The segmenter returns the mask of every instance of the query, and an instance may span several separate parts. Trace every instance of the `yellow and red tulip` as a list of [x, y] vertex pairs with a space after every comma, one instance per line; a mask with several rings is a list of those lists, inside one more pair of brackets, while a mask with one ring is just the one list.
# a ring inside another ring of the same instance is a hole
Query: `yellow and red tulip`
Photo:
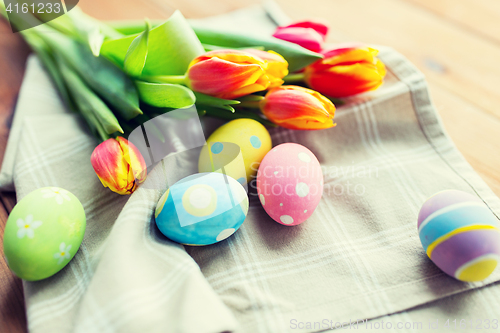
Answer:
[[302, 87], [290, 85], [286, 85], [270, 90], [265, 97], [260, 103], [260, 108], [263, 113], [269, 120], [278, 125], [290, 129], [311, 130], [331, 128], [336, 125], [333, 121], [335, 110], [334, 104], [328, 99], [316, 91]]
[[382, 85], [386, 72], [385, 66], [380, 59], [377, 58], [378, 50], [369, 47], [359, 46], [345, 46], [323, 51], [324, 58], [306, 67], [304, 74], [305, 81], [309, 87], [327, 96], [338, 98], [345, 97], [376, 89]]
[[248, 52], [237, 50], [214, 50], [206, 53], [194, 59], [189, 66], [187, 74], [188, 85], [192, 90], [219, 98], [230, 99], [236, 98], [256, 92], [268, 89], [271, 84], [276, 84], [277, 80], [281, 80], [285, 76], [281, 74], [277, 75], [269, 61]]
[[328, 32], [328, 27], [325, 23], [318, 21], [302, 21], [286, 26], [278, 27], [273, 35], [274, 37], [297, 44], [305, 48], [314, 52], [320, 52]]
[[94, 150], [91, 156], [91, 163], [97, 175], [104, 187], [109, 187], [110, 190], [120, 194], [130, 194], [134, 192], [139, 184], [145, 180], [147, 175], [147, 168], [143, 157], [137, 147], [123, 137], [117, 137], [116, 139], [111, 138], [98, 145]]

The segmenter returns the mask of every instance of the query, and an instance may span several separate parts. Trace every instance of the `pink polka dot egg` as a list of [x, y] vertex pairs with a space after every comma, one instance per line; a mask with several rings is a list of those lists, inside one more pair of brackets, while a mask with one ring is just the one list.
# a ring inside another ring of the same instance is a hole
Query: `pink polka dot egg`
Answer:
[[278, 223], [289, 226], [294, 226], [302, 223], [308, 219], [313, 213], [320, 201], [323, 193], [323, 174], [318, 159], [309, 149], [301, 145], [293, 143], [284, 143], [273, 148], [263, 159], [257, 172], [257, 191], [261, 204], [269, 216]]

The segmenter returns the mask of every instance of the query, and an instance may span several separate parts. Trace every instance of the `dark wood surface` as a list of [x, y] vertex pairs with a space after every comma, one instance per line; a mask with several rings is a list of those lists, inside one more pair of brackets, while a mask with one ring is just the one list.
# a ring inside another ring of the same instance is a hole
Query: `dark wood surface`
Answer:
[[[0, 139], [0, 161], [2, 161], [5, 150], [9, 132], [9, 128], [15, 104], [24, 73], [26, 59], [29, 53], [29, 49], [22, 39], [18, 34], [12, 34], [9, 26], [6, 21], [0, 18]], [[0, 332], [22, 332], [26, 330], [26, 320], [24, 308], [24, 300], [21, 280], [13, 275], [8, 269], [3, 253], [3, 245], [0, 249]], [[15, 204], [15, 193], [0, 193], [0, 239], [3, 244], [3, 233], [8, 214], [12, 209]]]
[[[434, 102], [443, 119], [446, 128], [460, 151], [496, 194], [500, 196], [500, 108], [500, 68], [498, 64], [500, 56], [500, 1], [495, 0], [312, 0], [276, 0], [289, 16], [296, 20], [313, 17], [323, 17], [329, 20], [333, 31], [328, 38], [332, 42], [357, 40], [375, 44], [392, 46], [411, 60], [427, 77]], [[87, 13], [97, 18], [106, 20], [119, 19], [166, 18], [178, 8], [187, 18], [198, 18], [225, 13], [261, 1], [253, 0], [81, 0], [79, 6]], [[25, 63], [29, 50], [19, 35], [13, 34], [5, 21], [0, 20], [0, 162], [2, 161], [9, 132], [9, 126], [24, 72]], [[21, 281], [10, 273], [4, 260], [2, 251], [0, 258], [0, 332], [26, 332], [26, 322]], [[0, 193], [0, 240], [2, 237], [6, 220], [15, 203], [15, 193]]]

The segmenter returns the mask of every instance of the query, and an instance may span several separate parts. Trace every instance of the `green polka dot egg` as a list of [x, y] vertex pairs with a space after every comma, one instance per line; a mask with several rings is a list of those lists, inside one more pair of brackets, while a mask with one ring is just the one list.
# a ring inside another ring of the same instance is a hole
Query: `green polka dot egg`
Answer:
[[54, 275], [67, 265], [76, 253], [82, 242], [86, 226], [86, 219], [83, 207], [79, 200], [71, 193], [63, 189], [55, 187], [47, 187], [35, 190], [20, 200], [9, 215], [5, 229], [4, 238], [4, 253], [10, 269], [20, 278], [30, 281], [37, 281]]
[[[271, 138], [268, 131], [263, 125], [256, 121], [251, 119], [238, 119], [229, 122], [220, 127], [209, 136], [207, 143], [202, 149], [200, 154], [198, 166], [200, 172], [217, 172], [225, 173], [235, 179], [243, 185], [251, 181], [256, 174], [259, 164], [272, 147]], [[241, 159], [237, 156], [241, 152]], [[241, 151], [235, 151], [235, 147]], [[222, 167], [224, 167], [224, 171], [222, 172]]]
[[247, 194], [243, 186], [234, 179], [221, 173], [198, 173], [182, 179], [170, 187], [162, 196], [157, 205], [155, 213], [155, 221], [160, 231], [167, 237], [176, 242], [187, 245], [199, 246], [217, 243], [227, 238], [237, 231], [244, 221], [248, 212], [249, 202]]

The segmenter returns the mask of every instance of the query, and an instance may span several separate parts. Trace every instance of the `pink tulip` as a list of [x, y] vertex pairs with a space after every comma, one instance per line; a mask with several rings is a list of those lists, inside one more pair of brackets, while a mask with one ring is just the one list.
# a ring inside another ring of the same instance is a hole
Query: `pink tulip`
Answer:
[[303, 21], [282, 27], [278, 27], [273, 36], [277, 38], [297, 44], [314, 52], [318, 52], [322, 49], [328, 30], [328, 26], [322, 22], [314, 21]]

